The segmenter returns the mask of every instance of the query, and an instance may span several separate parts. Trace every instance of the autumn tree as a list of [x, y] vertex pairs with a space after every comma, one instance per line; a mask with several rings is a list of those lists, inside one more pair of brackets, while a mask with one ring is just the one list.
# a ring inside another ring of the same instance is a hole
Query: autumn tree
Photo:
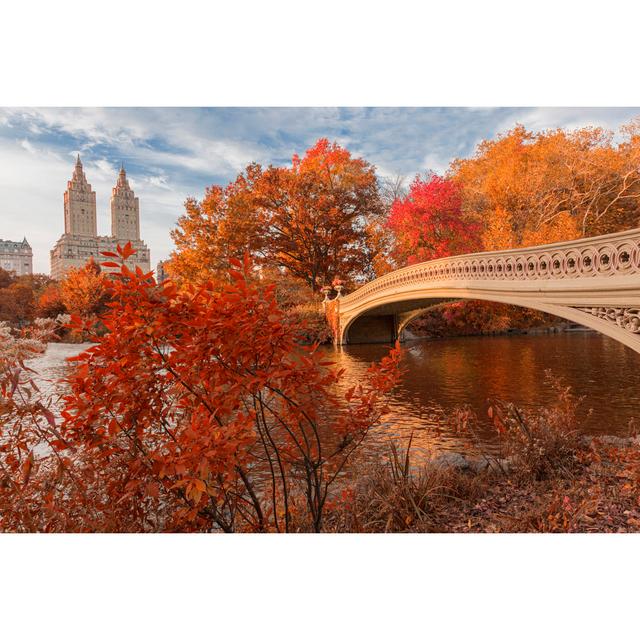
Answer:
[[17, 276], [13, 273], [0, 269], [0, 321], [7, 322], [14, 326], [23, 326], [39, 315], [39, 311], [37, 302], [45, 288], [52, 283], [51, 277], [41, 274], [34, 274]]
[[[534, 133], [519, 125], [507, 133], [481, 143], [472, 158], [454, 161], [447, 176], [459, 186], [462, 215], [480, 225], [478, 233], [484, 250], [498, 250], [570, 240], [580, 237], [616, 231], [637, 226], [640, 220], [640, 121], [635, 121], [622, 128], [620, 140], [616, 143], [612, 132], [597, 128], [584, 128], [571, 132], [560, 129]], [[494, 330], [498, 326], [523, 327], [550, 321], [538, 312], [525, 313], [514, 308], [498, 312], [496, 305], [484, 302], [460, 302], [448, 312], [434, 311], [434, 318], [439, 314], [450, 332]]]
[[433, 175], [425, 178], [416, 177], [406, 196], [398, 199], [393, 203], [387, 224], [394, 234], [394, 243], [392, 254], [398, 266], [445, 257], [451, 255], [466, 253], [479, 249], [478, 232], [478, 225], [464, 218], [462, 211], [462, 199], [460, 186], [452, 180]]
[[13, 273], [1, 268], [0, 269], [0, 289], [6, 288], [10, 286], [15, 280]]
[[378, 234], [384, 214], [374, 167], [362, 159], [352, 157], [349, 151], [322, 138], [301, 158], [294, 155], [291, 166], [263, 168], [255, 164], [251, 165], [232, 183], [225, 188], [218, 186], [209, 187], [203, 201], [187, 200], [185, 213], [172, 233], [176, 249], [167, 268], [174, 279], [195, 283], [211, 280], [225, 281], [227, 260], [249, 253], [257, 267], [280, 268], [305, 282], [314, 292], [337, 276], [352, 281], [373, 276], [377, 256], [383, 249], [383, 240]]
[[520, 125], [493, 140], [483, 141], [472, 158], [452, 162], [451, 176], [460, 185], [464, 212], [483, 225], [483, 239], [487, 248], [498, 249], [571, 239], [615, 231], [636, 226], [640, 218], [640, 141], [637, 122], [623, 128], [622, 142], [615, 144], [612, 132], [597, 128], [585, 128], [570, 132], [560, 129], [533, 133]]
[[91, 259], [86, 265], [80, 268], [69, 270], [60, 284], [60, 299], [69, 313], [88, 317], [93, 317], [102, 312], [108, 299], [108, 294], [106, 285], [107, 279], [101, 272], [100, 267]]
[[36, 308], [36, 313], [39, 317], [54, 318], [61, 314], [68, 312], [61, 297], [60, 287], [59, 283], [51, 283], [44, 289], [38, 298]]
[[55, 281], [48, 275], [40, 273], [31, 274], [16, 276], [15, 281], [32, 289], [36, 298], [43, 292], [45, 288]]
[[33, 290], [28, 286], [17, 281], [4, 288], [0, 288], [0, 321], [4, 321], [17, 326], [23, 326], [34, 317], [35, 305]]
[[296, 154], [290, 167], [270, 167], [264, 171], [256, 185], [258, 207], [265, 225], [266, 241], [264, 251], [266, 260], [285, 269], [307, 282], [314, 291], [336, 278], [355, 280], [373, 276], [372, 265], [377, 251], [369, 236], [370, 224], [384, 213], [374, 167], [361, 158], [354, 158], [348, 150], [325, 139], [321, 139], [300, 158]]
[[179, 282], [202, 283], [207, 281], [228, 282], [228, 270], [229, 260], [242, 258], [246, 252], [255, 257], [261, 255], [264, 242], [264, 229], [261, 225], [254, 199], [253, 188], [256, 177], [262, 173], [259, 165], [250, 165], [236, 180], [224, 188], [216, 185], [207, 188], [202, 202], [190, 197], [185, 204], [185, 212], [178, 220], [177, 228], [170, 232], [176, 247], [166, 268], [173, 279]]

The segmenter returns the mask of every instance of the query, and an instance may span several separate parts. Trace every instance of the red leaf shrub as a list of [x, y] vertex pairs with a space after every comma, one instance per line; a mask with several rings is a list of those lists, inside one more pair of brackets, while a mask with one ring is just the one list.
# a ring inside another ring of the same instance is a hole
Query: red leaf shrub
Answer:
[[[277, 306], [273, 289], [251, 282], [247, 260], [231, 272], [233, 284], [220, 291], [210, 284], [178, 289], [170, 282], [158, 287], [151, 274], [121, 266], [120, 275], [106, 282], [111, 300], [101, 322], [108, 332], [96, 336], [90, 322], [74, 316], [71, 326], [91, 334], [95, 344], [74, 359], [77, 364], [66, 380], [68, 387], [57, 441], [48, 443], [57, 460], [33, 485], [34, 493], [18, 513], [8, 517], [17, 488], [5, 494], [0, 507], [0, 527], [6, 530], [135, 531], [173, 530], [178, 531], [262, 531], [321, 530], [325, 501], [349, 458], [384, 412], [384, 397], [397, 379], [399, 350], [395, 349], [357, 386], [341, 396], [336, 384], [342, 374], [315, 349], [297, 345], [297, 328]], [[24, 450], [27, 457], [34, 448], [29, 443]], [[123, 261], [128, 247], [118, 251]], [[25, 514], [37, 515], [27, 522]]]

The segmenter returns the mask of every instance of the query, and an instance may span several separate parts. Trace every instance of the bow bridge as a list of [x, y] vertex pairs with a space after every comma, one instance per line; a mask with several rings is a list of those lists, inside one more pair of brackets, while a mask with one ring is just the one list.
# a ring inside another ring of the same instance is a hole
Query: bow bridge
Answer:
[[466, 298], [521, 306], [545, 312], [591, 328], [616, 339], [640, 354], [640, 228], [628, 231], [572, 241], [519, 249], [461, 255], [417, 264], [391, 272], [364, 285], [348, 295], [342, 297], [339, 286], [337, 297], [329, 301], [325, 290], [325, 308], [337, 344], [392, 342], [399, 338], [406, 324], [432, 306]]

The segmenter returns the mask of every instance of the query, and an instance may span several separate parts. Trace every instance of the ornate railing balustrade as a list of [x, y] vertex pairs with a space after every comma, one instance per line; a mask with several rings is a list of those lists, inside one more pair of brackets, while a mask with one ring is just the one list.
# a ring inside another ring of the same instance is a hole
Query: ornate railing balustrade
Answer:
[[329, 303], [333, 315], [337, 316], [336, 342], [347, 342], [350, 328], [359, 317], [394, 314], [414, 317], [421, 311], [415, 305], [433, 298], [449, 299], [458, 298], [493, 300], [543, 310], [609, 334], [640, 352], [640, 290], [640, 229], [591, 238], [526, 248], [455, 256], [409, 266], [385, 275], [364, 285], [352, 293]]

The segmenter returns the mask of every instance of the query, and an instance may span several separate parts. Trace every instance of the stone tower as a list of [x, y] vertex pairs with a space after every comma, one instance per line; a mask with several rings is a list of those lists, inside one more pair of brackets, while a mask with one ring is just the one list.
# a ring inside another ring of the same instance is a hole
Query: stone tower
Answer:
[[127, 240], [136, 241], [140, 240], [139, 199], [135, 195], [128, 182], [124, 166], [121, 166], [116, 185], [112, 190], [111, 205], [111, 219], [112, 231], [111, 235], [118, 240]]
[[72, 178], [67, 184], [67, 189], [64, 195], [64, 211], [65, 233], [76, 236], [87, 237], [95, 237], [97, 233], [96, 208], [96, 194], [92, 189], [85, 176], [79, 155], [78, 154]]
[[[103, 251], [115, 252], [119, 243], [122, 247], [129, 240], [136, 252], [125, 262], [130, 269], [141, 268], [145, 273], [150, 271], [150, 251], [140, 236], [139, 202], [128, 183], [124, 167], [120, 169], [116, 185], [112, 191], [111, 206], [112, 232], [111, 236], [98, 236], [96, 220], [96, 195], [87, 181], [78, 156], [72, 178], [64, 195], [64, 218], [65, 232], [58, 240], [50, 253], [51, 261], [51, 276], [60, 281], [71, 268], [82, 268], [90, 259], [99, 264], [105, 261]], [[110, 273], [118, 269], [102, 265], [103, 272]]]

